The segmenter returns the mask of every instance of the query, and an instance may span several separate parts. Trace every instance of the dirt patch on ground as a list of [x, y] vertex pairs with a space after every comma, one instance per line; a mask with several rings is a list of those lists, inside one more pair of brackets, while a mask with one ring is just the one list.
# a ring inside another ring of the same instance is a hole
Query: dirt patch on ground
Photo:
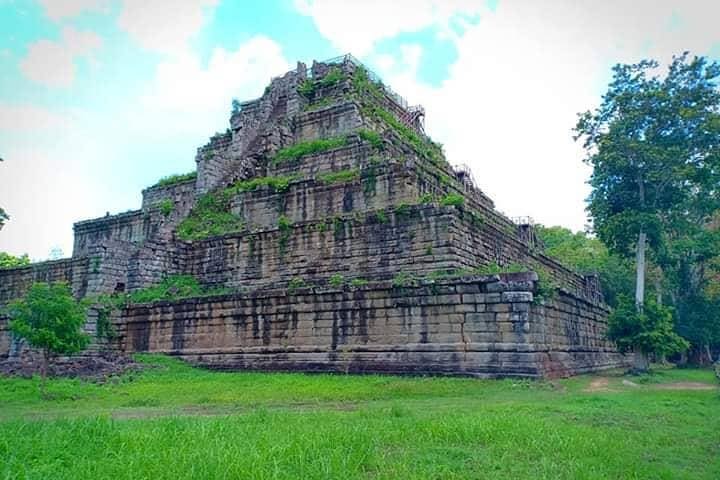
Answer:
[[658, 389], [665, 390], [716, 390], [717, 386], [710, 384], [699, 382], [675, 382], [673, 383], [669, 383], [656, 385], [652, 388]]
[[599, 377], [593, 379], [590, 383], [583, 391], [588, 392], [607, 392], [611, 391], [609, 388], [609, 379], [605, 377]]

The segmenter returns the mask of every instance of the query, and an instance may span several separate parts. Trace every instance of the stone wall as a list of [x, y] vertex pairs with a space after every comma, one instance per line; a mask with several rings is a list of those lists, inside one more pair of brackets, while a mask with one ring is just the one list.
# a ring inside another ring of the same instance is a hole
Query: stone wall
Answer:
[[534, 305], [532, 291], [535, 278], [531, 273], [442, 282], [407, 288], [394, 288], [388, 283], [375, 283], [364, 287], [339, 289], [259, 290], [247, 295], [234, 295], [144, 306], [140, 305], [125, 310], [114, 321], [119, 334], [117, 348], [122, 352], [154, 352], [171, 354], [209, 368], [316, 371], [459, 374], [486, 377], [509, 376], [553, 377], [618, 366], [624, 361], [602, 337], [605, 326], [591, 315], [578, 316], [571, 313], [580, 300], [565, 296], [546, 306]]

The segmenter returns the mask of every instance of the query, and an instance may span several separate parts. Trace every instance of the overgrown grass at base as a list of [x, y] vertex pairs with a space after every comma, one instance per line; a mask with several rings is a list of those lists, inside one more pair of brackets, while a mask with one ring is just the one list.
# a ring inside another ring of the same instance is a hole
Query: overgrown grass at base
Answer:
[[520, 380], [483, 381], [465, 378], [362, 376], [207, 372], [161, 357], [142, 357], [152, 368], [103, 386], [61, 379], [49, 382], [56, 401], [40, 401], [34, 380], [0, 378], [0, 478], [226, 479], [317, 478], [532, 478], [603, 479], [634, 478], [671, 479], [720, 477], [720, 398], [718, 391], [660, 390], [656, 384], [680, 381], [715, 383], [712, 371], [674, 370], [639, 379], [631, 377], [640, 386], [623, 386], [622, 377], [609, 377], [609, 392], [585, 392], [594, 377], [583, 377], [551, 383]]

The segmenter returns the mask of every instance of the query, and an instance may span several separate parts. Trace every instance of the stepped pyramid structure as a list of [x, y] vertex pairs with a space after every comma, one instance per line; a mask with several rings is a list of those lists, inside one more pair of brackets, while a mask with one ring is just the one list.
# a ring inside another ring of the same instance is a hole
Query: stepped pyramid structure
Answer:
[[[545, 255], [528, 222], [517, 224], [496, 211], [491, 200], [477, 187], [468, 169], [452, 169], [439, 146], [424, 135], [422, 107], [411, 107], [351, 56], [305, 65], [272, 80], [260, 99], [234, 104], [229, 129], [198, 149], [196, 174], [171, 178], [143, 191], [142, 209], [76, 223], [73, 258], [0, 271], [0, 304], [21, 295], [33, 281], [67, 280], [78, 297], [141, 291], [174, 275], [191, 276], [215, 295], [125, 305], [110, 316], [114, 333], [104, 346], [120, 353], [164, 352], [210, 368], [361, 372], [434, 373], [485, 376], [560, 376], [619, 366], [626, 361], [605, 338], [607, 312], [596, 277], [576, 274]], [[9, 356], [17, 349], [0, 317], [0, 355]]]

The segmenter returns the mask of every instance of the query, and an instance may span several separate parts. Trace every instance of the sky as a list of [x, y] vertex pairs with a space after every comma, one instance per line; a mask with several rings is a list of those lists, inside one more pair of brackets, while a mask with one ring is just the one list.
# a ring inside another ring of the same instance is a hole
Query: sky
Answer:
[[579, 144], [571, 137], [578, 113], [596, 107], [607, 88], [613, 65], [653, 58], [665, 64], [685, 50], [720, 60], [720, 0], [545, 0], [393, 0], [263, 0], [0, 0], [0, 158], [0, 204], [12, 217], [0, 234], [0, 250], [41, 260], [56, 252], [71, 255], [73, 222], [140, 208], [141, 190], [166, 175], [193, 171], [196, 149], [227, 127], [232, 97], [244, 100], [258, 97], [270, 79], [292, 69], [297, 61], [312, 62], [351, 52], [411, 103], [425, 105], [427, 134], [443, 144], [449, 162], [470, 167], [480, 188], [509, 216], [530, 216], [537, 222], [580, 230], [588, 223], [584, 209], [590, 171]]

